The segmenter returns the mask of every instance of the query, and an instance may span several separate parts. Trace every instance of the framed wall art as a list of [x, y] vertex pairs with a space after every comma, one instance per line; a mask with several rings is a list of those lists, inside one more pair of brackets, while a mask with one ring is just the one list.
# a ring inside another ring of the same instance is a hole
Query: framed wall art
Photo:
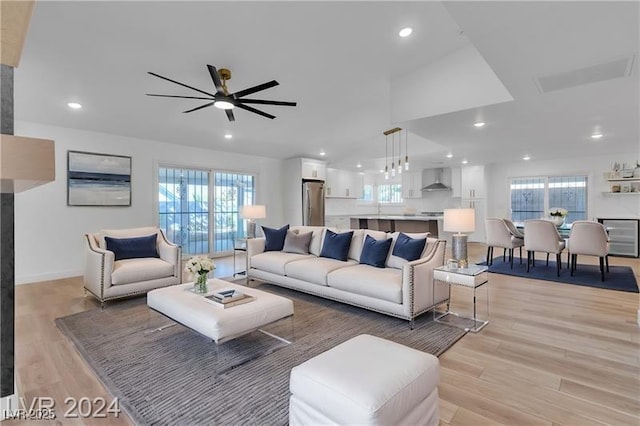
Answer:
[[115, 155], [74, 151], [68, 151], [67, 162], [67, 205], [72, 206], [131, 206], [131, 157]]

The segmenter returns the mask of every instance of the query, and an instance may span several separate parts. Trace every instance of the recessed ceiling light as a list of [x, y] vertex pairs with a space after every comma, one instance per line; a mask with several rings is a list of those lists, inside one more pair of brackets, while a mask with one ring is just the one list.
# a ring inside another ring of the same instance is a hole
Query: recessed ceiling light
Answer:
[[233, 135], [229, 133], [225, 133], [227, 134], [224, 134], [224, 138], [227, 139], [232, 139]]
[[384, 169], [380, 169], [379, 171], [380, 173], [384, 173]]
[[327, 154], [323, 151], [322, 151], [318, 154], [321, 156], [325, 156]]
[[359, 163], [355, 166], [358, 168], [362, 168], [362, 164], [360, 163]]
[[532, 158], [528, 155], [526, 155], [521, 158], [526, 161], [527, 161], [531, 159]]
[[399, 31], [399, 36], [405, 38], [403, 37], [408, 37], [412, 32], [412, 28], [408, 27], [404, 28]]
[[475, 125], [474, 126], [479, 128], [485, 126], [486, 123], [484, 122], [477, 122], [473, 124]]
[[81, 109], [82, 107], [82, 105], [78, 103], [74, 102], [70, 102], [66, 104], [68, 105], [68, 107], [72, 109]]
[[465, 159], [460, 163], [464, 164], [468, 164], [468, 160]]
[[359, 172], [359, 175], [363, 175], [366, 173], [362, 172]]
[[595, 133], [591, 135], [591, 138], [594, 139], [599, 139], [603, 137], [603, 134], [601, 133]]
[[453, 156], [453, 154], [451, 153], [449, 153], [445, 156], [448, 158], [452, 158]]

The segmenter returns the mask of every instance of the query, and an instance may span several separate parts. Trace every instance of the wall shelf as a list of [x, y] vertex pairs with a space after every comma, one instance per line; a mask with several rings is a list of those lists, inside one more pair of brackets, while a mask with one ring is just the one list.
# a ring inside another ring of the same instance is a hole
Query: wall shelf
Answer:
[[627, 178], [611, 179], [607, 179], [608, 182], [627, 182], [640, 181], [640, 177], [638, 178], [634, 177], [632, 178]]
[[614, 196], [623, 195], [640, 195], [640, 192], [619, 192], [603, 191], [603, 194], [610, 195], [616, 195]]

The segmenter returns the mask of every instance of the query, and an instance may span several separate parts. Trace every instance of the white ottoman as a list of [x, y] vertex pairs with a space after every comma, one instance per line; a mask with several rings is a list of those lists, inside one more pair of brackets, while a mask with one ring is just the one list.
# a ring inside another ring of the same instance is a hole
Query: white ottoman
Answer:
[[439, 425], [438, 399], [439, 363], [435, 356], [383, 339], [369, 335], [359, 335], [293, 368], [290, 377], [290, 390], [289, 425], [337, 424], [380, 425]]

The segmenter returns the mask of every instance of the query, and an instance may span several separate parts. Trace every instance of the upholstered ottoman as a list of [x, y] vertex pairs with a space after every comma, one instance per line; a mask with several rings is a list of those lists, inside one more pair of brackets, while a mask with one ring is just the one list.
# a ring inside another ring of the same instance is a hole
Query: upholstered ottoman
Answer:
[[435, 356], [383, 339], [368, 335], [359, 335], [293, 368], [290, 377], [290, 392], [289, 421], [291, 425], [334, 424], [385, 425], [438, 425], [439, 419], [438, 400], [439, 362]]

